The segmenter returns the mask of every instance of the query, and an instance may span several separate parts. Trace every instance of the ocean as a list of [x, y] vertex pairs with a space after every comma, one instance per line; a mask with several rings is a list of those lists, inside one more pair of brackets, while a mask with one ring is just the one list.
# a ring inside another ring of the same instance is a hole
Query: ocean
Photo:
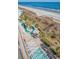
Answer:
[[46, 9], [44, 8], [48, 9], [59, 10], [60, 10], [60, 2], [18, 2], [19, 5], [32, 7], [39, 8], [41, 8]]

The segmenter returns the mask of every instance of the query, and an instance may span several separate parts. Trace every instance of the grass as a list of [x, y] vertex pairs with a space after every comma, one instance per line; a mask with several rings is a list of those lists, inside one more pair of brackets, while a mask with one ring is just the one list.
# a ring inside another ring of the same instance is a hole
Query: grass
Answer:
[[43, 31], [40, 31], [40, 36], [43, 42], [43, 43], [49, 47], [50, 45], [49, 41], [48, 40], [48, 39]]
[[[36, 27], [40, 29], [39, 32], [40, 37], [42, 42], [47, 46], [49, 47], [52, 46], [50, 42], [52, 41], [50, 41], [51, 37], [53, 38], [59, 38], [58, 35], [59, 37], [59, 32], [54, 31], [53, 33], [51, 32], [46, 33], [43, 29], [43, 27], [44, 29], [46, 25], [40, 21], [37, 20], [39, 19], [34, 19], [34, 17], [29, 17], [32, 15], [29, 16], [25, 13], [24, 12], [21, 16], [21, 19], [25, 21], [30, 28], [34, 23]], [[59, 52], [57, 51], [61, 48], [58, 47], [58, 49], [55, 45], [55, 48], [50, 48], [50, 49], [52, 52], [53, 53], [58, 56], [59, 56]], [[59, 42], [58, 40], [57, 43]], [[55, 34], [55, 32], [56, 32], [56, 33]], [[54, 40], [55, 40], [56, 39], [54, 39]], [[53, 42], [53, 44], [54, 44], [54, 43]], [[56, 50], [56, 48], [57, 48], [57, 49]]]
[[56, 51], [54, 49], [50, 48], [50, 49], [54, 55], [56, 55]]

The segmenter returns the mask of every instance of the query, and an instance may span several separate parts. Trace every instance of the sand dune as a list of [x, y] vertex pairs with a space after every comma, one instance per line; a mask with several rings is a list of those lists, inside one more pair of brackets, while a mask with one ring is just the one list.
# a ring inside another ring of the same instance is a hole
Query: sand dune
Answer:
[[53, 12], [51, 12], [44, 10], [34, 8], [28, 7], [20, 6], [18, 7], [24, 8], [33, 12], [34, 12], [39, 16], [45, 15], [46, 16], [52, 17], [58, 20], [60, 19], [60, 14], [56, 12], [51, 11]]

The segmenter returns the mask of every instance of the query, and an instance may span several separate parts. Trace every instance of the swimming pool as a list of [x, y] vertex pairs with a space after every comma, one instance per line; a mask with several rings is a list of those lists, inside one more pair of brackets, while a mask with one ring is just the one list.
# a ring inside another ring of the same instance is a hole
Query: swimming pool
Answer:
[[36, 49], [36, 51], [29, 57], [32, 59], [48, 59], [47, 55], [44, 53], [45, 52], [41, 50], [43, 49], [40, 48]]
[[21, 19], [20, 22], [26, 32], [30, 33], [30, 29]]

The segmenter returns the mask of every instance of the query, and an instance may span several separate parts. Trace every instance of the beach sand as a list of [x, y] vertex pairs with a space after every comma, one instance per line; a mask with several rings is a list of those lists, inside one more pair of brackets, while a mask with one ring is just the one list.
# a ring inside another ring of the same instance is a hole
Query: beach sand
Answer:
[[44, 10], [33, 8], [29, 7], [25, 6], [27, 7], [23, 6], [20, 5], [19, 7], [29, 10], [35, 13], [39, 16], [44, 16], [42, 15], [55, 18], [57, 22], [58, 21], [59, 23], [60, 19], [60, 13], [54, 12], [52, 10], [52, 12]]

